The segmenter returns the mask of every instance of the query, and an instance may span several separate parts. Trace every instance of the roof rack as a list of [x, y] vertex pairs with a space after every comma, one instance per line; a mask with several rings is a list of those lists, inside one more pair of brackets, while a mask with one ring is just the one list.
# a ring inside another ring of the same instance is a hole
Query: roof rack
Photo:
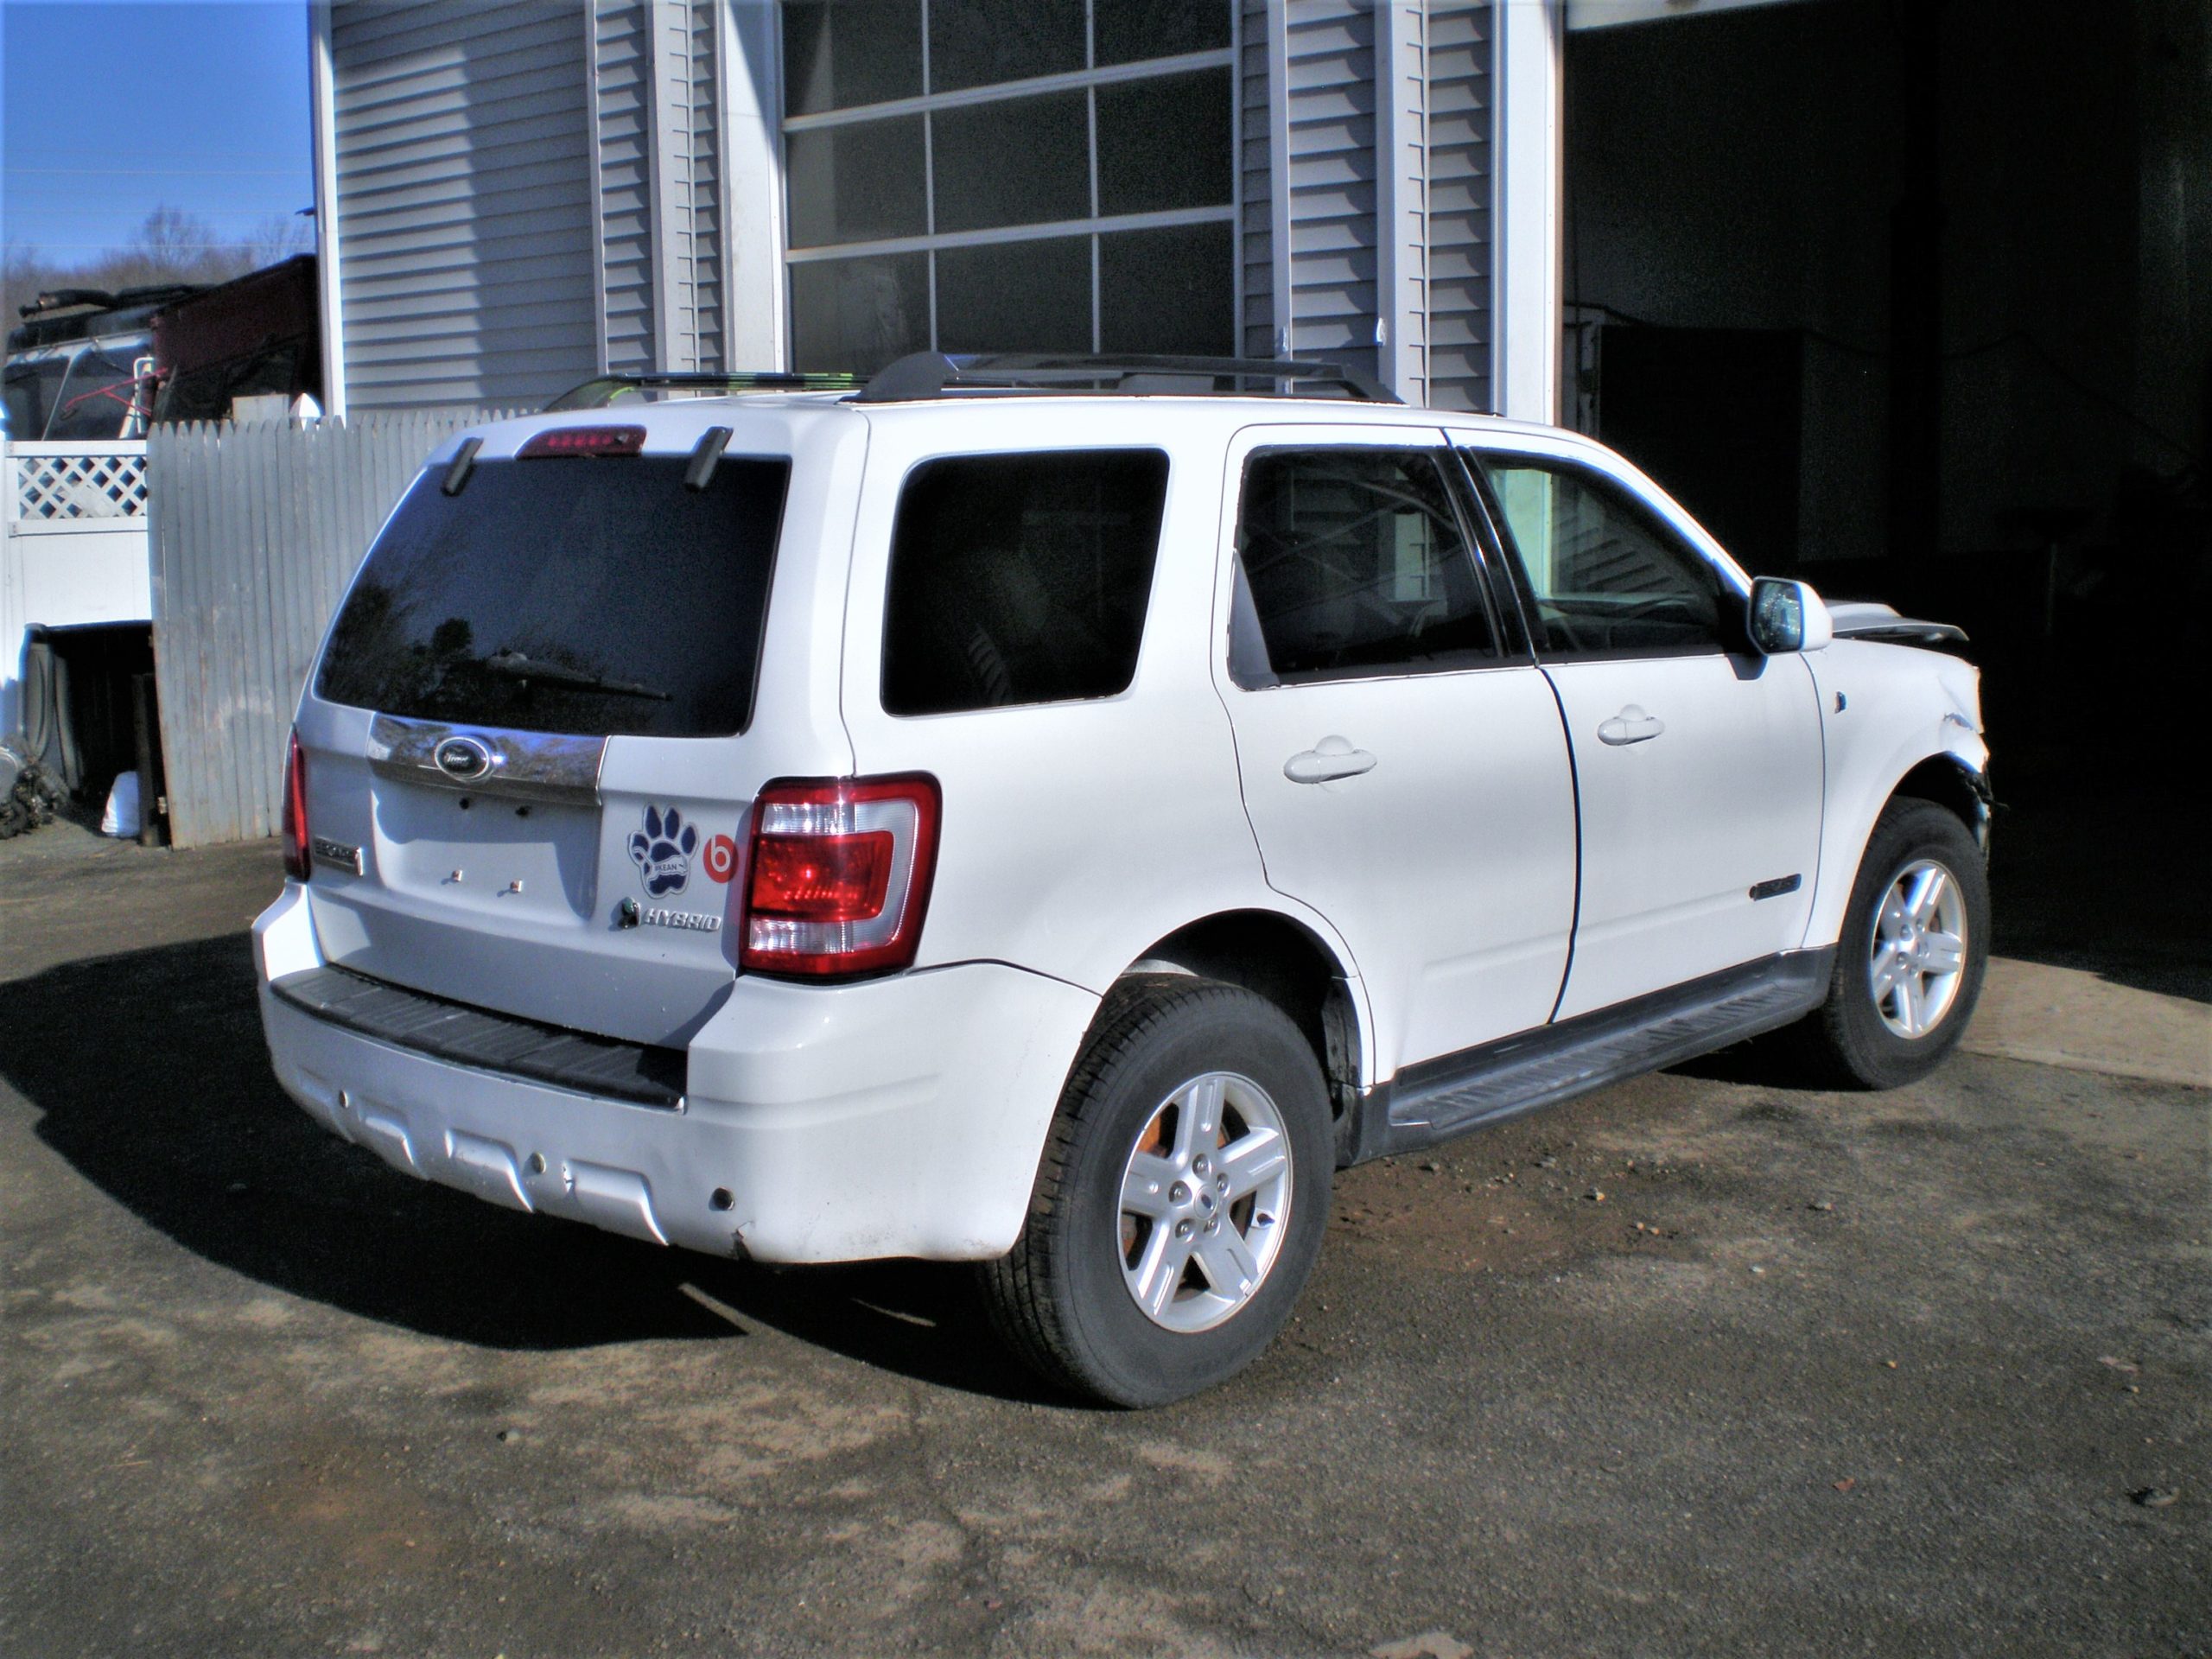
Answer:
[[[1337, 363], [1314, 359], [1270, 359], [1163, 355], [993, 353], [951, 355], [921, 352], [897, 359], [876, 373], [852, 401], [866, 404], [925, 400], [957, 390], [1147, 391], [1185, 395], [1194, 392], [1292, 397], [1325, 391], [1372, 403], [1398, 403], [1402, 400], [1365, 372]], [[1211, 381], [1205, 387], [1180, 383]]]
[[727, 394], [766, 391], [855, 391], [863, 384], [858, 377], [847, 373], [735, 371], [725, 372], [676, 372], [610, 374], [595, 377], [570, 389], [544, 405], [544, 413], [604, 408], [626, 391], [694, 391], [707, 394]]

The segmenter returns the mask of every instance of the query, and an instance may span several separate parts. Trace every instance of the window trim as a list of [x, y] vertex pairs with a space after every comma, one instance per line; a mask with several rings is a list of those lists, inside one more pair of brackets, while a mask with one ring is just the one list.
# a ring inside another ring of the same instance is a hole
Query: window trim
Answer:
[[[1626, 480], [1580, 458], [1455, 441], [1471, 489], [1480, 505], [1487, 536], [1495, 544], [1519, 609], [1530, 650], [1538, 663], [1562, 663], [1679, 659], [1745, 654], [1749, 641], [1733, 637], [1742, 630], [1731, 625], [1743, 600], [1727, 570], [1675, 526]], [[1593, 649], [1562, 649], [1551, 646], [1539, 625], [1539, 603], [1530, 576], [1487, 472], [1491, 463], [1563, 474], [1593, 482], [1598, 493], [1622, 498], [1649, 535], [1674, 549], [1712, 578], [1719, 611], [1719, 638], [1695, 646], [1655, 645]]]
[[[1396, 680], [1530, 666], [1532, 660], [1516, 607], [1511, 628], [1505, 624], [1508, 613], [1496, 592], [1477, 526], [1446, 458], [1458, 447], [1448, 442], [1300, 442], [1293, 439], [1280, 442], [1259, 442], [1244, 448], [1237, 462], [1230, 552], [1230, 582], [1227, 626], [1223, 631], [1224, 667], [1230, 683], [1241, 692], [1264, 691], [1321, 683]], [[1384, 665], [1358, 664], [1281, 674], [1274, 669], [1243, 559], [1244, 502], [1249, 467], [1256, 458], [1287, 452], [1300, 454], [1420, 454], [1431, 457], [1458, 530], [1475, 592], [1489, 624], [1494, 645], [1480, 660], [1408, 662]], [[1261, 662], [1246, 664], [1238, 644], [1240, 632], [1248, 632], [1259, 646]]]

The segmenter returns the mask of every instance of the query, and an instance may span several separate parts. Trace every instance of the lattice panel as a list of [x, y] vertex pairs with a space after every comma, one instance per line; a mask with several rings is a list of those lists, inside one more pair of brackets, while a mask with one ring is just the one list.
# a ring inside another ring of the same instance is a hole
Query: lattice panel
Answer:
[[136, 454], [94, 453], [47, 454], [13, 455], [18, 519], [25, 523], [100, 518], [143, 519], [147, 511], [146, 461], [143, 451]]

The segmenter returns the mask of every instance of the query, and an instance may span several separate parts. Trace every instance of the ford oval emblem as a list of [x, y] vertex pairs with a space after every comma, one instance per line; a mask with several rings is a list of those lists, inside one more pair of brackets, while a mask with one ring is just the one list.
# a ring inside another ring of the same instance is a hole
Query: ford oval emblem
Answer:
[[493, 767], [493, 756], [488, 746], [475, 737], [457, 735], [442, 740], [433, 752], [434, 763], [442, 772], [456, 781], [471, 782], [484, 778]]

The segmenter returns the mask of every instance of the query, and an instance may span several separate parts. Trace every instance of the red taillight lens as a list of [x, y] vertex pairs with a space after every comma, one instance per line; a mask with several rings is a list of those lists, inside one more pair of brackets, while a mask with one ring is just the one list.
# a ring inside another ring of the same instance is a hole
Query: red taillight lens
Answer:
[[751, 915], [819, 922], [851, 922], [880, 915], [887, 893], [896, 844], [891, 832], [879, 831], [842, 836], [762, 836], [755, 844], [750, 894]]
[[302, 881], [308, 880], [311, 868], [308, 849], [308, 826], [306, 798], [306, 766], [302, 749], [295, 731], [289, 737], [283, 780], [281, 823], [284, 870], [289, 877]]
[[741, 916], [741, 964], [747, 970], [825, 978], [885, 972], [909, 966], [914, 958], [930, 892], [938, 836], [941, 797], [934, 779], [918, 776], [785, 782], [765, 787], [756, 801]]
[[645, 437], [645, 428], [628, 426], [560, 427], [543, 431], [525, 442], [518, 453], [517, 459], [579, 456], [634, 456], [641, 451]]

